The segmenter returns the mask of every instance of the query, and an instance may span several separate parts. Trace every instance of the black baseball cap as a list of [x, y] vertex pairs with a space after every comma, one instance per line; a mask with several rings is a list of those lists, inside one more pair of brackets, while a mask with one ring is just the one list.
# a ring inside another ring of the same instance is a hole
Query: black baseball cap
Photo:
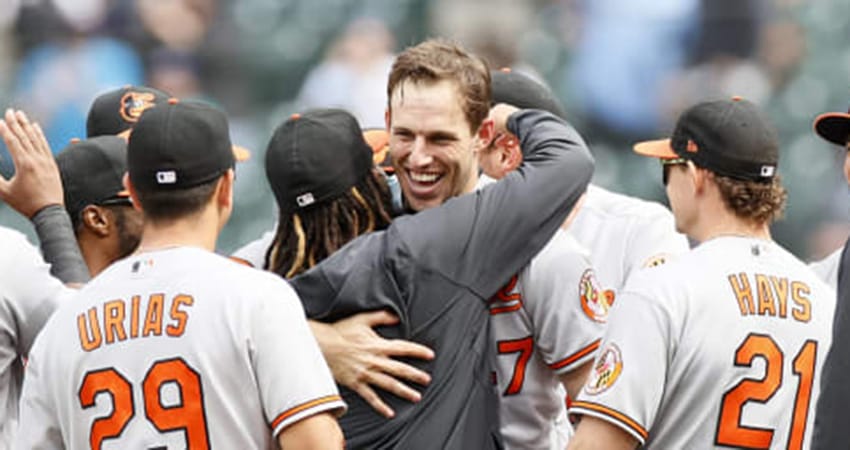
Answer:
[[365, 139], [356, 119], [347, 111], [336, 109], [319, 109], [299, 114], [294, 114], [276, 129], [269, 143], [266, 154], [266, 174], [281, 212], [289, 213], [334, 199], [364, 180], [374, 166], [372, 149]]
[[127, 163], [130, 180], [138, 188], [153, 190], [186, 189], [215, 180], [235, 165], [236, 160], [230, 138], [227, 118], [223, 112], [205, 103], [170, 99], [169, 101], [149, 109], [141, 116], [129, 138]]
[[815, 120], [813, 125], [817, 134], [824, 139], [834, 144], [845, 147], [850, 140], [850, 108], [847, 113], [835, 112], [824, 113], [818, 116]]
[[526, 75], [507, 68], [491, 71], [492, 104], [505, 103], [523, 109], [538, 109], [547, 111], [563, 119], [566, 115], [562, 103], [548, 87]]
[[55, 156], [63, 186], [65, 207], [70, 217], [77, 217], [86, 206], [107, 204], [120, 200], [129, 205], [129, 194], [121, 183], [127, 167], [127, 145], [126, 140], [116, 136], [101, 136], [83, 140], [75, 140]]
[[144, 111], [157, 105], [167, 102], [170, 96], [162, 91], [150, 87], [126, 85], [124, 87], [106, 92], [96, 97], [89, 111], [86, 124], [87, 137], [92, 137], [106, 135], [122, 135], [126, 136], [139, 119]]
[[775, 176], [779, 157], [779, 144], [776, 130], [764, 114], [752, 103], [739, 97], [728, 100], [709, 101], [696, 104], [684, 112], [679, 118], [671, 138], [662, 140], [642, 142], [635, 145], [633, 150], [638, 154], [665, 159], [681, 158], [692, 161], [696, 165], [721, 175], [740, 180], [768, 181]]

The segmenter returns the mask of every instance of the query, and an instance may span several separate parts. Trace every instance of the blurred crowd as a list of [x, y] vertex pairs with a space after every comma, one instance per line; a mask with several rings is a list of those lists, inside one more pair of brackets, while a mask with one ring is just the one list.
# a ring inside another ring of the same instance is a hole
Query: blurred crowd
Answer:
[[[97, 93], [126, 84], [147, 84], [182, 98], [200, 98], [217, 104], [230, 114], [234, 141], [252, 150], [252, 160], [238, 168], [237, 209], [219, 244], [228, 252], [271, 226], [271, 196], [262, 170], [264, 146], [274, 126], [289, 114], [323, 105], [349, 109], [365, 127], [381, 127], [386, 103], [386, 79], [395, 51], [429, 36], [451, 37], [487, 59], [493, 68], [509, 66], [547, 82], [563, 100], [574, 125], [585, 135], [598, 162], [595, 182], [612, 190], [663, 201], [661, 179], [634, 175], [641, 171], [661, 172], [651, 161], [630, 154], [631, 142], [668, 135], [674, 118], [686, 107], [700, 100], [740, 95], [764, 107], [778, 126], [783, 145], [780, 171], [790, 192], [786, 218], [773, 227], [776, 240], [806, 259], [820, 258], [841, 245], [850, 231], [847, 188], [840, 171], [844, 155], [836, 150], [833, 160], [822, 156], [831, 150], [816, 139], [809, 126], [818, 112], [847, 110], [850, 95], [850, 0], [374, 0], [2, 0], [0, 11], [0, 102], [24, 109], [43, 126], [52, 147], [57, 153], [74, 137], [85, 136], [85, 114]], [[29, 233], [27, 223], [0, 205], [0, 221]], [[8, 158], [0, 148], [0, 172], [9, 176]]]

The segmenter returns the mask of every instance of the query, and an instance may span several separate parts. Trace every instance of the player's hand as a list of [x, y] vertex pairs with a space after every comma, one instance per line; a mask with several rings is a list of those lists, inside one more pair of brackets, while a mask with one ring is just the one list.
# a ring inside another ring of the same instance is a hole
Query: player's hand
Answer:
[[384, 310], [358, 314], [330, 325], [310, 322], [325, 357], [336, 381], [356, 392], [379, 413], [388, 418], [394, 417], [395, 413], [380, 397], [372, 387], [377, 387], [409, 401], [414, 402], [421, 400], [421, 394], [406, 384], [406, 380], [423, 386], [429, 384], [431, 379], [429, 374], [410, 365], [394, 360], [393, 357], [407, 357], [430, 360], [434, 358], [434, 352], [425, 346], [404, 340], [388, 340], [381, 337], [372, 329], [376, 326], [397, 324], [398, 318]]
[[15, 167], [15, 174], [8, 180], [0, 175], [0, 198], [25, 217], [30, 218], [37, 212], [46, 206], [64, 203], [61, 179], [54, 157], [38, 123], [31, 123], [23, 112], [8, 109], [0, 123], [0, 134], [8, 149]]
[[491, 108], [488, 118], [494, 122], [494, 144], [498, 146], [510, 146], [517, 145], [517, 138], [507, 128], [507, 122], [510, 116], [519, 110], [518, 108], [504, 103], [500, 103]]

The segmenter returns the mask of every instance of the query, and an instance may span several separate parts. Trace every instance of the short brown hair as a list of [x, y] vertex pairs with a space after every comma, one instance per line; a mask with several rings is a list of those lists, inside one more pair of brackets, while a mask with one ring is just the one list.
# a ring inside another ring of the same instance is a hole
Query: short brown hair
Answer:
[[718, 187], [724, 202], [733, 212], [737, 217], [759, 224], [769, 224], [781, 218], [783, 214], [787, 197], [787, 192], [783, 186], [778, 175], [765, 182], [739, 180], [714, 174], [714, 180]]
[[184, 218], [200, 211], [210, 201], [221, 178], [221, 176], [213, 180], [200, 185], [184, 189], [164, 190], [148, 190], [140, 186], [136, 188], [138, 197], [145, 219], [154, 222], [164, 222]]
[[391, 109], [392, 96], [395, 89], [408, 80], [415, 83], [434, 83], [444, 80], [453, 81], [457, 86], [463, 102], [461, 107], [474, 134], [489, 113], [491, 94], [491, 81], [489, 68], [484, 60], [468, 52], [456, 44], [440, 39], [429, 39], [417, 45], [406, 49], [398, 55], [391, 69], [387, 89], [388, 101]]

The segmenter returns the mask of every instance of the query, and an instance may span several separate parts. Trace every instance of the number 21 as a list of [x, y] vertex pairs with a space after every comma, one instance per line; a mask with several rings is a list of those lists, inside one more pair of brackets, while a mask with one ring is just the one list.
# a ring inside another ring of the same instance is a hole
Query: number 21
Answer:
[[[748, 402], [752, 401], [766, 403], [782, 385], [782, 376], [784, 365], [784, 355], [774, 340], [770, 336], [751, 333], [737, 350], [735, 356], [735, 366], [751, 367], [754, 359], [759, 356], [765, 360], [765, 376], [762, 380], [744, 379], [724, 394], [715, 441], [717, 445], [754, 449], [766, 449], [770, 448], [774, 433], [774, 429], [751, 427], [741, 424], [742, 407]], [[787, 448], [793, 450], [801, 450], [804, 440], [816, 363], [817, 341], [807, 340], [793, 361], [793, 372], [799, 379], [794, 403]]]

